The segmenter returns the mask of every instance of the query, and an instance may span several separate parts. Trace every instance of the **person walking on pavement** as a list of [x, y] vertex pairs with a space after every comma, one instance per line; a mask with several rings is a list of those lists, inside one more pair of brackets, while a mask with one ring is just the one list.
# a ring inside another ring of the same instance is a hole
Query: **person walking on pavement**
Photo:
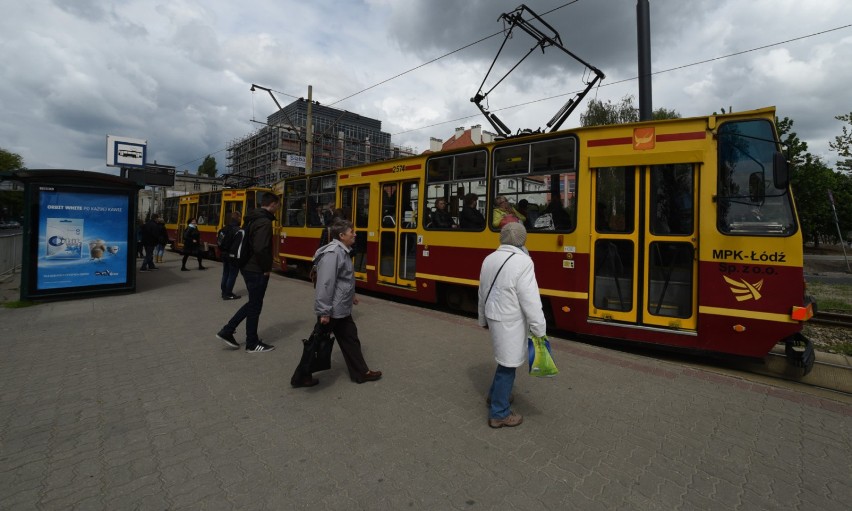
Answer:
[[511, 394], [517, 368], [528, 361], [527, 338], [529, 332], [539, 337], [546, 334], [546, 324], [532, 260], [524, 247], [527, 233], [521, 222], [507, 223], [501, 230], [499, 246], [496, 251], [486, 257], [481, 267], [478, 306], [478, 324], [490, 330], [497, 367], [488, 396], [489, 412], [488, 425], [493, 428], [520, 426], [523, 417], [510, 409]]
[[196, 220], [195, 218], [189, 220], [189, 224], [184, 234], [184, 247], [181, 271], [190, 271], [186, 266], [187, 261], [190, 256], [194, 256], [197, 258], [199, 270], [206, 270], [202, 263], [202, 257], [200, 241], [200, 233], [197, 227]]
[[[233, 290], [239, 269], [235, 262], [230, 259], [225, 252], [230, 251], [232, 247], [228, 246], [224, 247], [220, 247], [220, 254], [223, 264], [223, 270], [220, 288], [221, 288], [221, 296], [223, 300], [229, 300], [238, 299], [241, 297], [233, 293]], [[239, 229], [241, 215], [239, 211], [232, 211], [229, 217], [228, 225], [225, 228], [225, 234], [224, 239], [229, 243], [233, 243], [233, 237]]]
[[261, 207], [248, 212], [245, 216], [243, 225], [251, 248], [251, 255], [240, 272], [245, 282], [248, 293], [248, 301], [239, 309], [222, 329], [215, 336], [233, 349], [239, 349], [239, 344], [233, 336], [241, 321], [246, 320], [246, 353], [259, 353], [272, 351], [274, 346], [263, 343], [258, 336], [258, 324], [273, 262], [272, 223], [280, 204], [279, 199], [274, 193], [266, 192], [261, 196]]
[[[352, 306], [359, 304], [355, 292], [355, 283], [353, 265], [350, 251], [355, 242], [356, 236], [351, 222], [343, 219], [336, 219], [330, 228], [331, 242], [316, 251], [314, 258], [318, 263], [315, 297], [315, 310], [319, 325], [324, 333], [333, 332], [342, 352], [351, 379], [357, 383], [380, 380], [383, 372], [370, 370], [364, 358], [356, 325], [352, 317]], [[298, 381], [290, 383], [297, 387], [306, 387], [316, 385], [319, 381], [312, 378], [310, 373], [302, 369], [302, 378]]]
[[163, 218], [157, 218], [158, 230], [158, 240], [157, 244], [155, 248], [155, 259], [156, 263], [162, 263], [163, 261], [165, 246], [168, 242], [168, 234]]
[[155, 246], [157, 245], [159, 237], [159, 225], [156, 220], [160, 217], [157, 213], [153, 213], [145, 224], [141, 227], [141, 239], [144, 250], [144, 259], [139, 272], [146, 272], [150, 270], [158, 270], [159, 268], [155, 266], [153, 259]]

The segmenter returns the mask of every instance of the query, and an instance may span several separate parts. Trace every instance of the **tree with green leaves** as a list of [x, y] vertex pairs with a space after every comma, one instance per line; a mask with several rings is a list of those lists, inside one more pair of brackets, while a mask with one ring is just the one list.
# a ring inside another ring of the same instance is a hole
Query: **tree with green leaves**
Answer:
[[0, 148], [0, 171], [10, 171], [24, 168], [23, 158], [18, 154], [10, 152], [4, 149]]
[[[0, 220], [18, 220], [23, 214], [23, 192], [19, 190], [0, 190]], [[0, 171], [11, 171], [25, 168], [23, 158], [18, 154], [0, 148]]]
[[[848, 173], [852, 172], [852, 132], [845, 126], [843, 126], [841, 135], [835, 137], [835, 142], [828, 142], [831, 149], [838, 152], [838, 155], [843, 158], [837, 162], [837, 168], [842, 171]], [[837, 116], [834, 118], [852, 125], [852, 111], [849, 114]]]
[[215, 158], [209, 155], [207, 155], [202, 164], [198, 167], [197, 171], [197, 175], [204, 176], [215, 177], [217, 173], [217, 166]]
[[[639, 109], [633, 104], [634, 98], [632, 95], [627, 95], [621, 99], [619, 103], [614, 104], [609, 99], [605, 104], [603, 101], [595, 99], [590, 100], [586, 112], [580, 116], [581, 126], [593, 126], [639, 122]], [[680, 114], [675, 110], [670, 110], [662, 107], [652, 111], [652, 119], [657, 120], [680, 118]]]
[[837, 230], [832, 213], [827, 191], [832, 190], [841, 227], [852, 226], [852, 177], [833, 170], [820, 158], [809, 153], [807, 143], [801, 141], [793, 130], [794, 120], [787, 117], [780, 120], [776, 119], [776, 126], [790, 166], [790, 179], [804, 240], [813, 242], [816, 247], [823, 241], [837, 241]]

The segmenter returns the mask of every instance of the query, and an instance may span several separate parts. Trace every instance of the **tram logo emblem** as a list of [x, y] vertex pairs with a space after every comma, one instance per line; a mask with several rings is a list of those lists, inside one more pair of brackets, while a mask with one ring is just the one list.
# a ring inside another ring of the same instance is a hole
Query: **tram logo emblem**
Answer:
[[731, 292], [734, 294], [737, 301], [743, 301], [753, 299], [756, 301], [761, 299], [762, 295], [759, 291], [762, 287], [764, 281], [762, 279], [756, 283], [751, 284], [742, 279], [738, 281], [732, 279], [726, 276], [723, 276], [724, 280], [729, 284]]
[[642, 128], [635, 128], [633, 134], [633, 150], [645, 150], [654, 149], [655, 145], [655, 127], [644, 127]]

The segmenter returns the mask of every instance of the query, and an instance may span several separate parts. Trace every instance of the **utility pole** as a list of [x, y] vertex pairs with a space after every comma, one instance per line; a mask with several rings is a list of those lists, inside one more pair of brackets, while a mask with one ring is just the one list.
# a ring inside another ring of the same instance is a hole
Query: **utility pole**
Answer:
[[852, 273], [852, 268], [850, 268], [850, 264], [847, 256], [845, 248], [846, 242], [842, 234], [837, 213], [836, 212], [835, 203], [831, 189], [827, 191], [835, 223], [843, 252], [845, 261], [847, 266], [847, 273]]
[[308, 85], [307, 108], [306, 131], [306, 159], [305, 174], [309, 174], [312, 172], [313, 140], [312, 106], [312, 86]]
[[637, 0], [637, 33], [639, 89], [639, 121], [646, 121], [652, 119], [652, 101], [651, 68], [650, 27], [650, 15], [649, 0]]

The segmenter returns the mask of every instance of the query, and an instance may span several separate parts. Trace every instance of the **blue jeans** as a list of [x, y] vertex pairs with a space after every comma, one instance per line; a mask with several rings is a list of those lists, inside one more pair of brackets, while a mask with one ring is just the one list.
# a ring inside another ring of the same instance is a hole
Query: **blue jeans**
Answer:
[[489, 412], [489, 418], [494, 419], [503, 419], [511, 413], [509, 400], [516, 375], [516, 367], [506, 367], [498, 364], [489, 393], [491, 401]]
[[229, 263], [227, 258], [223, 258], [223, 270], [221, 282], [221, 292], [223, 298], [233, 294], [233, 290], [239, 270], [237, 266]]
[[258, 345], [259, 340], [257, 331], [265, 294], [270, 277], [263, 273], [241, 270], [248, 292], [248, 300], [234, 315], [223, 329], [223, 333], [234, 334], [241, 321], [246, 320], [246, 346], [248, 350]]

